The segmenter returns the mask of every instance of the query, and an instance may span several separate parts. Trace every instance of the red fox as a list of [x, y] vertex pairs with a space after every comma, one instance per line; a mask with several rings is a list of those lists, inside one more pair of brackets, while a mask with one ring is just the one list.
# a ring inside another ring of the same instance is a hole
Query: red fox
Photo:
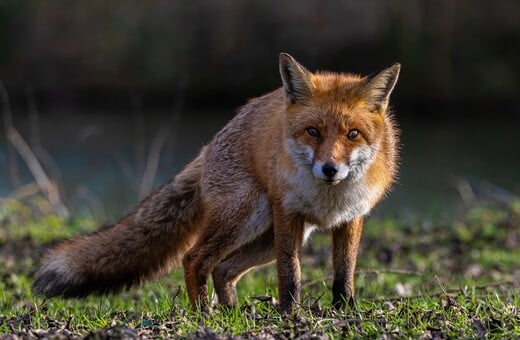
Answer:
[[276, 260], [279, 292], [279, 310], [289, 312], [300, 299], [300, 257], [303, 244], [315, 228], [332, 234], [333, 287], [333, 305], [338, 309], [354, 302], [354, 272], [364, 217], [386, 193], [396, 177], [398, 150], [398, 130], [389, 109], [389, 97], [398, 79], [400, 65], [396, 63], [374, 75], [366, 77], [328, 72], [311, 73], [288, 54], [282, 53], [278, 59], [283, 87], [248, 102], [226, 126], [201, 150], [200, 154], [169, 182], [148, 196], [131, 212], [112, 227], [90, 235], [73, 237], [47, 252], [35, 276], [33, 287], [36, 292], [48, 296], [79, 297], [92, 293], [107, 293], [131, 286], [183, 264], [188, 297], [194, 307], [209, 309], [207, 285], [208, 275], [212, 275], [219, 304], [230, 306], [237, 305], [236, 286], [239, 279], [252, 268]]

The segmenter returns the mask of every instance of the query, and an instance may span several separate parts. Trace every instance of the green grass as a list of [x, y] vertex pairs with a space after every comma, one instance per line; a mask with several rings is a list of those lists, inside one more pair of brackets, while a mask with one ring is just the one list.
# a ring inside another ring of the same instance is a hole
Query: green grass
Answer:
[[73, 337], [91, 335], [98, 337], [124, 336], [193, 337], [208, 337], [217, 335], [272, 336], [291, 338], [300, 336], [363, 337], [469, 337], [509, 338], [520, 335], [520, 218], [518, 202], [509, 206], [477, 205], [453, 220], [428, 221], [399, 219], [368, 219], [358, 260], [356, 280], [357, 309], [338, 312], [331, 308], [331, 283], [330, 238], [325, 234], [317, 234], [308, 245], [302, 260], [303, 296], [301, 307], [293, 315], [281, 317], [277, 312], [272, 297], [277, 297], [275, 267], [271, 265], [256, 270], [244, 277], [238, 286], [241, 307], [234, 309], [215, 308], [211, 315], [205, 316], [191, 309], [184, 289], [182, 269], [175, 269], [166, 277], [120, 294], [82, 299], [46, 299], [33, 295], [30, 289], [32, 273], [44, 248], [51, 242], [94, 229], [96, 224], [91, 217], [83, 216], [66, 222], [39, 209], [38, 197], [26, 202], [4, 201], [0, 207], [0, 335], [10, 334], [29, 337], [52, 336]]

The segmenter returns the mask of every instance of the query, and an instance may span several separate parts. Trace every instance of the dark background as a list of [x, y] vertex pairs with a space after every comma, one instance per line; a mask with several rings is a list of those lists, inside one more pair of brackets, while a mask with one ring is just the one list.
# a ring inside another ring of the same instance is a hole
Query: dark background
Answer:
[[[517, 137], [520, 124], [520, 2], [512, 0], [348, 1], [253, 0], [195, 1], [28, 1], [5, 0], [0, 2], [0, 78], [9, 96], [14, 125], [34, 149], [45, 170], [60, 186], [65, 203], [77, 213], [86, 207], [101, 219], [114, 219], [138, 201], [141, 183], [154, 144], [162, 146], [154, 186], [172, 176], [233, 114], [233, 110], [251, 98], [280, 86], [277, 63], [279, 51], [289, 52], [311, 70], [321, 69], [369, 74], [397, 60], [402, 64], [401, 76], [392, 100], [402, 129], [403, 154], [399, 184], [380, 209], [384, 213], [421, 215], [455, 211], [460, 202], [460, 184], [467, 182], [473, 190], [485, 181], [511, 192], [520, 192], [520, 144]], [[34, 180], [19, 157], [16, 175], [9, 172], [7, 165], [11, 156], [3, 128], [0, 133], [0, 196], [7, 196], [22, 185]]]

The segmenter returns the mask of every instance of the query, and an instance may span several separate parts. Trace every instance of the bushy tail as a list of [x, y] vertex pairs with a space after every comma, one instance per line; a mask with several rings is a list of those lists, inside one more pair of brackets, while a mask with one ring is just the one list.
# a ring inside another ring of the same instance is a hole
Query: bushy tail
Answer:
[[109, 228], [90, 235], [75, 237], [60, 244], [46, 253], [39, 268], [36, 273], [33, 288], [35, 292], [48, 296], [79, 297], [94, 293], [99, 294], [121, 290], [164, 272], [181, 263], [182, 257], [194, 242], [197, 232], [198, 221], [202, 215], [199, 189], [203, 151], [201, 154], [170, 182], [164, 185], [144, 199], [139, 206], [125, 217], [117, 224]]

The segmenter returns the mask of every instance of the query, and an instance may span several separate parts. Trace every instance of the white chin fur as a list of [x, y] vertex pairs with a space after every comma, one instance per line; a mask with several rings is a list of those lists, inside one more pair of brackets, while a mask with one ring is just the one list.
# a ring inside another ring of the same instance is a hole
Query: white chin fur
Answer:
[[284, 197], [283, 203], [286, 209], [313, 217], [313, 223], [321, 229], [332, 228], [369, 212], [375, 199], [381, 193], [381, 188], [368, 186], [362, 178], [375, 158], [377, 149], [368, 146], [359, 148], [352, 153], [348, 165], [344, 164], [339, 170], [334, 179], [344, 178], [336, 183], [332, 182], [327, 185], [322, 170], [323, 163], [313, 162], [313, 150], [308, 146], [296, 144], [294, 140], [288, 139], [286, 146], [296, 166], [296, 172], [287, 175], [286, 179], [291, 188]]

